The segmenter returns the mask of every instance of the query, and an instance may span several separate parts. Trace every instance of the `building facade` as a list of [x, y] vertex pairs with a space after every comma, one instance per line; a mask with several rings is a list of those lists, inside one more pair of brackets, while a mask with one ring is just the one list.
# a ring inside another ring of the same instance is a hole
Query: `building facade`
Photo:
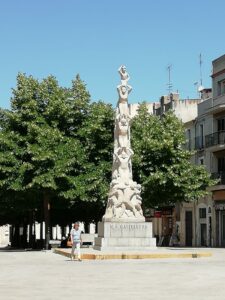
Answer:
[[[166, 245], [170, 244], [168, 238], [174, 234], [174, 226], [178, 235], [178, 240], [177, 244], [181, 246], [208, 247], [225, 247], [225, 54], [212, 62], [212, 88], [202, 89], [200, 92], [201, 96], [200, 99], [179, 99], [179, 93], [172, 93], [168, 96], [162, 96], [158, 102], [148, 104], [148, 108], [150, 113], [161, 116], [170, 109], [174, 111], [175, 115], [182, 120], [186, 129], [186, 145], [187, 149], [196, 151], [191, 160], [195, 165], [204, 165], [213, 178], [218, 180], [217, 184], [209, 189], [209, 194], [203, 198], [191, 203], [184, 202], [173, 207], [162, 208], [160, 211], [156, 211], [153, 220], [153, 230], [159, 241], [159, 245], [163, 245], [162, 238], [167, 237]], [[136, 114], [138, 110], [138, 104], [131, 104], [132, 116]]]
[[206, 168], [218, 182], [215, 186], [211, 187], [209, 191], [209, 195], [193, 203], [184, 203], [181, 205], [180, 244], [183, 246], [190, 246], [225, 247], [225, 54], [212, 62], [213, 71], [212, 74], [212, 91], [209, 89], [203, 90], [202, 98], [202, 102], [198, 104], [198, 111], [197, 118], [188, 124], [186, 124], [186, 134], [188, 148], [197, 151], [192, 159], [195, 164], [200, 165], [204, 165]]
[[[167, 111], [172, 110], [177, 117], [184, 123], [188, 131], [190, 127], [192, 131], [193, 121], [198, 117], [198, 105], [204, 100], [200, 98], [198, 99], [180, 99], [179, 94], [177, 93], [171, 93], [170, 95], [162, 96], [159, 102], [147, 103], [149, 113], [161, 116]], [[177, 232], [179, 236], [183, 235], [183, 229], [182, 214], [184, 210], [179, 206], [175, 207], [164, 207], [154, 212], [154, 217], [152, 218], [153, 226], [153, 233], [158, 241], [158, 245], [164, 245], [166, 246], [170, 244], [171, 237], [176, 229]], [[133, 118], [138, 112], [139, 104], [130, 104], [130, 113]], [[190, 131], [190, 140], [191, 142], [191, 136], [195, 135]], [[176, 244], [180, 244], [180, 237], [176, 242]], [[192, 146], [190, 142], [189, 149], [191, 149]], [[193, 204], [187, 204], [191, 207]], [[192, 217], [189, 212], [189, 218]], [[189, 138], [188, 141], [189, 144]]]

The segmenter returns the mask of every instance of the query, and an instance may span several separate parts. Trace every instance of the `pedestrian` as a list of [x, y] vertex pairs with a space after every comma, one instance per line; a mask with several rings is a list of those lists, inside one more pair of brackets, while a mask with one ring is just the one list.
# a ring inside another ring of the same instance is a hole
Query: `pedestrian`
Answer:
[[71, 260], [75, 258], [74, 253], [76, 248], [78, 259], [78, 261], [81, 261], [81, 256], [80, 247], [82, 243], [81, 234], [81, 230], [79, 228], [79, 224], [80, 223], [76, 222], [71, 230], [70, 234], [72, 245], [71, 256]]

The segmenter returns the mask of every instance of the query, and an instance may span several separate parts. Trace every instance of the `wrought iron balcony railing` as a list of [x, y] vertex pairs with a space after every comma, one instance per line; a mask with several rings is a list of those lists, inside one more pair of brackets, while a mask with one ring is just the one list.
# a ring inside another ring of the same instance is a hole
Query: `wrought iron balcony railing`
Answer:
[[205, 136], [205, 146], [208, 147], [224, 144], [225, 144], [225, 131], [217, 131], [219, 132], [215, 132], [211, 134]]
[[225, 184], [225, 171], [220, 172], [212, 173], [212, 178], [214, 179], [218, 179], [218, 183], [216, 184]]

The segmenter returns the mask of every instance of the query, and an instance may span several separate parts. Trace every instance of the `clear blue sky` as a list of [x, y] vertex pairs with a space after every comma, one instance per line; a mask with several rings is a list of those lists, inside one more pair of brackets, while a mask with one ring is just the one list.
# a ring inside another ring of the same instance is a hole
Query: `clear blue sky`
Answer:
[[15, 86], [17, 72], [24, 72], [40, 79], [50, 74], [54, 74], [62, 85], [69, 86], [72, 79], [78, 72], [87, 85], [93, 100], [101, 100], [115, 104], [117, 100], [116, 86], [120, 80], [117, 71], [120, 64], [126, 64], [131, 77], [130, 83], [134, 87], [130, 97], [130, 102], [136, 102], [144, 100], [151, 101], [157, 101], [159, 96], [166, 93], [167, 73], [166, 68], [168, 64], [172, 64], [172, 81], [174, 90], [179, 90], [182, 97], [196, 97], [194, 82], [199, 81], [199, 73], [198, 56], [201, 51], [203, 58], [203, 86], [210, 86], [211, 61], [221, 55], [225, 54], [225, 27], [224, 23], [225, 1], [221, 0], [187, 1], [181, 0], [67, 0], [0, 0], [0, 98], [0, 107], [10, 107], [11, 88]]

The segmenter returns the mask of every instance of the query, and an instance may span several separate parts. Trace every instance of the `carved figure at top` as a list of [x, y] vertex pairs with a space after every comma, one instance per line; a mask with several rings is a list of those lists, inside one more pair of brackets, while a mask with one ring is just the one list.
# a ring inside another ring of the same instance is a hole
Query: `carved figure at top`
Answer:
[[121, 77], [121, 84], [123, 85], [127, 85], [128, 81], [129, 81], [130, 77], [126, 70], [126, 67], [123, 65], [121, 65], [118, 70], [119, 73]]

